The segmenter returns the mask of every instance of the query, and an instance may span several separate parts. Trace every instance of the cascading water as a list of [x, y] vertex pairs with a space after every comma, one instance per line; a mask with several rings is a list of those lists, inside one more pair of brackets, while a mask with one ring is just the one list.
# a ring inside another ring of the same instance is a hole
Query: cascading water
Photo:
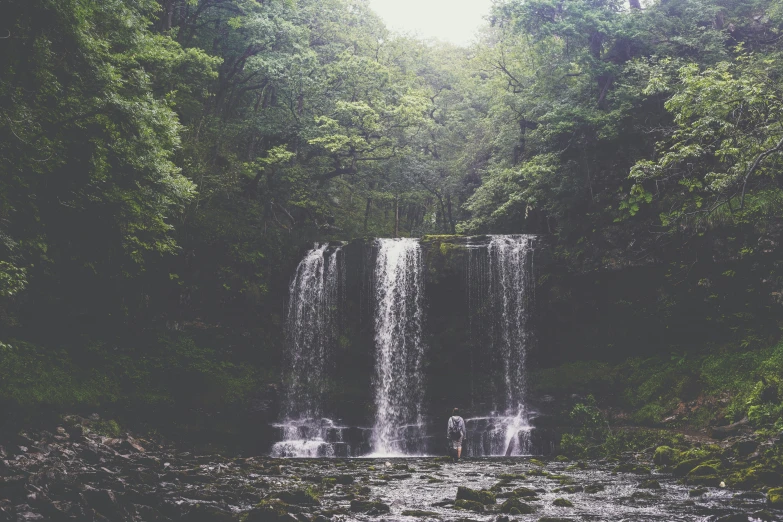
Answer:
[[468, 450], [471, 455], [516, 455], [529, 453], [530, 428], [526, 403], [526, 360], [531, 341], [528, 322], [533, 301], [533, 250], [534, 236], [522, 235], [499, 235], [490, 237], [488, 244], [472, 245], [468, 253], [468, 296], [470, 311], [470, 326], [475, 345], [485, 346], [489, 354], [487, 361], [494, 368], [502, 368], [502, 380], [493, 392], [493, 414], [487, 417], [479, 417], [467, 420], [467, 426], [472, 435]]
[[376, 415], [373, 436], [373, 451], [380, 455], [407, 454], [419, 452], [420, 433], [423, 424], [421, 408], [423, 391], [421, 368], [424, 350], [423, 335], [424, 276], [422, 251], [417, 239], [379, 239], [375, 241], [376, 255], [373, 283], [375, 296], [374, 309], [374, 336], [376, 356], [375, 395]]
[[339, 331], [341, 303], [344, 293], [345, 276], [342, 248], [324, 243], [311, 249], [299, 264], [296, 273], [289, 286], [289, 303], [286, 321], [286, 351], [284, 376], [283, 423], [276, 426], [281, 430], [282, 440], [273, 447], [272, 454], [278, 456], [335, 456], [335, 445], [342, 442], [338, 427], [330, 420], [322, 418], [328, 385], [328, 373]]

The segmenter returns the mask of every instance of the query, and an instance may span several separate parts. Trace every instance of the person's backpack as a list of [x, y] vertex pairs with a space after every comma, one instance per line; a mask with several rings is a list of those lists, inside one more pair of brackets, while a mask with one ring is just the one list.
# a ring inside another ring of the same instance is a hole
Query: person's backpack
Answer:
[[456, 417], [451, 417], [449, 424], [449, 438], [452, 440], [459, 440], [462, 436], [462, 432], [456, 419]]

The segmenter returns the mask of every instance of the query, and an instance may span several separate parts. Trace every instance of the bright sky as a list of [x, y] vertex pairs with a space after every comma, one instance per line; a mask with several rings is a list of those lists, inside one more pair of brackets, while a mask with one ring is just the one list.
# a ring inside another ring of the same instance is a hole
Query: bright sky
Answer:
[[422, 38], [434, 38], [460, 45], [468, 45], [473, 39], [477, 30], [484, 22], [484, 17], [489, 13], [492, 0], [369, 0], [370, 6], [385, 22], [389, 29], [400, 32], [413, 33]]

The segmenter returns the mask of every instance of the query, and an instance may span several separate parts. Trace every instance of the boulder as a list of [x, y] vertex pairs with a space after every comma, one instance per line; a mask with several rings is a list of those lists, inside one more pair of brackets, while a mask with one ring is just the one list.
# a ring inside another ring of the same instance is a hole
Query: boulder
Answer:
[[456, 500], [465, 500], [478, 502], [484, 505], [495, 504], [496, 500], [495, 494], [486, 490], [474, 490], [463, 486], [459, 486], [457, 492]]
[[659, 466], [667, 466], [673, 464], [679, 458], [680, 452], [673, 448], [666, 446], [661, 446], [656, 449], [653, 458], [654, 463]]
[[459, 499], [454, 502], [454, 507], [460, 509], [468, 510], [476, 512], [483, 512], [485, 508], [481, 502], [470, 500], [463, 499]]
[[535, 508], [517, 498], [513, 497], [505, 501], [501, 506], [501, 512], [503, 513], [510, 514], [513, 509], [518, 510], [519, 514], [530, 514], [535, 512]]
[[379, 501], [361, 500], [355, 499], [350, 502], [350, 511], [356, 513], [367, 513], [371, 512], [378, 513], [389, 513], [391, 509], [389, 505]]
[[783, 508], [783, 488], [779, 487], [768, 490], [767, 495], [767, 502], [771, 507], [778, 508]]

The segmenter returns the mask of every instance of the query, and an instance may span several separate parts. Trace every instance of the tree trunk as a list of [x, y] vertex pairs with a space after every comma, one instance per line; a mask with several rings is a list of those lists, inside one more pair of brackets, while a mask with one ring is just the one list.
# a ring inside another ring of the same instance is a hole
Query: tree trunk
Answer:
[[367, 198], [365, 213], [364, 218], [364, 233], [366, 236], [368, 224], [368, 220], [371, 212], [372, 204], [372, 198]]
[[396, 197], [395, 198], [395, 221], [394, 236], [395, 238], [399, 237], [399, 196], [398, 196]]
[[455, 224], [452, 213], [452, 204], [450, 194], [447, 194], [447, 214], [451, 232], [452, 234], [456, 234]]

